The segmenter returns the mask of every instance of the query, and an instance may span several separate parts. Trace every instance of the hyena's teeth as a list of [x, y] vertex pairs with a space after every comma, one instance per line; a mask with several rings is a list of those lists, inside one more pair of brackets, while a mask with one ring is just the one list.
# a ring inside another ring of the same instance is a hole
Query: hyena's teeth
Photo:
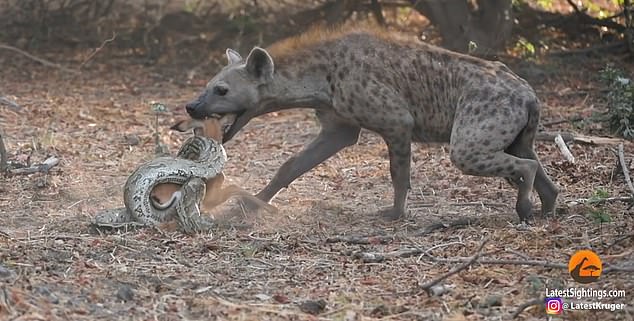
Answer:
[[210, 118], [220, 119], [224, 116], [223, 115], [216, 113], [214, 113], [210, 115]]

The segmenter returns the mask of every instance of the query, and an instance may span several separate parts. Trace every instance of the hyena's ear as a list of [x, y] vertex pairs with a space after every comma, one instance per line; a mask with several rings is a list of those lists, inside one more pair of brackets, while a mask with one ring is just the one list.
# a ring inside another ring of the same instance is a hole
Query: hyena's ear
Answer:
[[230, 48], [227, 48], [226, 50], [226, 54], [228, 61], [228, 63], [229, 65], [241, 62], [242, 60], [242, 58], [240, 54], [236, 51]]
[[254, 47], [247, 57], [246, 62], [246, 68], [248, 72], [257, 77], [265, 80], [269, 80], [273, 78], [274, 69], [274, 65], [273, 60], [266, 50], [259, 47]]

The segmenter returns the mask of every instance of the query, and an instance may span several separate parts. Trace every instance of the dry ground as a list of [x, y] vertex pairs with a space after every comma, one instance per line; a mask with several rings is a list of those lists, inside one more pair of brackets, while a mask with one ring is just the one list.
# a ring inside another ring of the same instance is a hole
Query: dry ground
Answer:
[[[159, 118], [160, 139], [174, 152], [186, 136], [167, 131], [182, 103], [196, 96], [209, 75], [198, 74], [188, 83], [185, 70], [161, 70], [119, 61], [93, 62], [79, 77], [44, 67], [14, 55], [1, 53], [0, 93], [16, 100], [23, 108], [18, 112], [0, 104], [0, 122], [11, 161], [37, 163], [54, 154], [62, 161], [51, 173], [0, 177], [0, 319], [15, 320], [436, 320], [508, 320], [521, 304], [544, 295], [545, 288], [576, 286], [565, 269], [540, 265], [476, 264], [442, 282], [448, 292], [438, 298], [422, 292], [420, 286], [457, 265], [436, 259], [465, 258], [473, 255], [484, 237], [490, 240], [484, 247], [482, 260], [536, 260], [565, 265], [576, 248], [593, 248], [612, 271], [590, 286], [596, 289], [626, 289], [627, 297], [602, 300], [630, 304], [626, 311], [566, 311], [563, 320], [633, 320], [634, 219], [629, 203], [611, 201], [596, 205], [579, 204], [578, 200], [606, 193], [611, 197], [629, 195], [612, 146], [570, 145], [578, 163], [566, 164], [553, 142], [539, 142], [536, 147], [544, 165], [561, 190], [557, 217], [537, 217], [533, 227], [516, 229], [515, 191], [500, 179], [463, 176], [450, 163], [446, 146], [414, 146], [409, 219], [389, 224], [377, 218], [376, 211], [391, 204], [391, 190], [386, 149], [377, 135], [364, 131], [358, 144], [342, 152], [296, 181], [272, 202], [281, 210], [278, 215], [248, 214], [214, 231], [212, 235], [189, 236], [150, 229], [101, 234], [87, 227], [92, 216], [102, 209], [121, 206], [121, 186], [137, 164], [154, 156], [154, 118], [148, 103], [155, 100], [167, 104], [171, 110]], [[319, 129], [311, 114], [303, 110], [266, 115], [252, 121], [226, 148], [229, 156], [226, 175], [255, 193], [267, 183], [283, 161], [303, 146]], [[543, 119], [546, 123], [579, 115], [585, 118], [603, 107], [595, 72], [605, 60], [568, 57], [536, 67], [541, 71], [530, 78], [544, 102]], [[417, 249], [422, 253], [375, 262], [363, 262], [358, 253], [387, 253], [403, 249]], [[602, 133], [596, 124], [562, 124], [545, 126], [547, 130], [565, 129], [590, 134]], [[420, 236], [431, 224], [469, 218], [471, 225], [442, 228]], [[535, 306], [520, 314], [519, 320], [546, 319], [543, 306]], [[369, 244], [330, 241], [337, 236], [369, 237]], [[48, 58], [76, 65], [81, 59], [59, 53]], [[625, 142], [625, 155], [629, 165], [634, 153], [634, 145]], [[322, 299], [326, 307], [314, 316], [308, 313]], [[238, 205], [230, 204], [218, 210], [218, 217]], [[597, 223], [597, 216], [608, 216], [611, 222]]]

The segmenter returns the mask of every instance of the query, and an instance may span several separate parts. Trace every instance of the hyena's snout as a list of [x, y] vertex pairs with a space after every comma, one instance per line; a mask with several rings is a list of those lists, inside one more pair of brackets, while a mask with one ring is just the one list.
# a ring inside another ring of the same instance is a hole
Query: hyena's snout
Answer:
[[201, 96], [185, 105], [185, 108], [187, 112], [190, 116], [191, 117], [195, 119], [202, 119], [206, 117], [204, 109], [206, 98], [204, 94]]
[[200, 111], [204, 108], [201, 107], [202, 105], [198, 100], [187, 103], [185, 106], [185, 108], [187, 112], [191, 117], [195, 119], [199, 119], [203, 118]]

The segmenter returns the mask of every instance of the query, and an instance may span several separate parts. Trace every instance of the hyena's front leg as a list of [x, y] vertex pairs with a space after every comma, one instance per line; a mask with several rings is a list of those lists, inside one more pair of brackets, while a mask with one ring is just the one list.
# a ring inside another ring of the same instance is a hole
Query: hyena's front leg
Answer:
[[359, 137], [360, 127], [347, 123], [331, 112], [318, 111], [317, 114], [321, 124], [321, 130], [317, 137], [300, 152], [289, 159], [282, 165], [268, 185], [255, 196], [268, 203], [281, 189], [286, 187], [297, 178], [324, 161], [345, 147], [355, 144]]
[[388, 148], [390, 163], [390, 171], [394, 194], [394, 198], [393, 207], [387, 210], [381, 211], [381, 215], [388, 220], [396, 220], [405, 216], [406, 210], [406, 204], [408, 192], [411, 187], [410, 181], [411, 147], [411, 141], [408, 134], [396, 138], [384, 138]]

